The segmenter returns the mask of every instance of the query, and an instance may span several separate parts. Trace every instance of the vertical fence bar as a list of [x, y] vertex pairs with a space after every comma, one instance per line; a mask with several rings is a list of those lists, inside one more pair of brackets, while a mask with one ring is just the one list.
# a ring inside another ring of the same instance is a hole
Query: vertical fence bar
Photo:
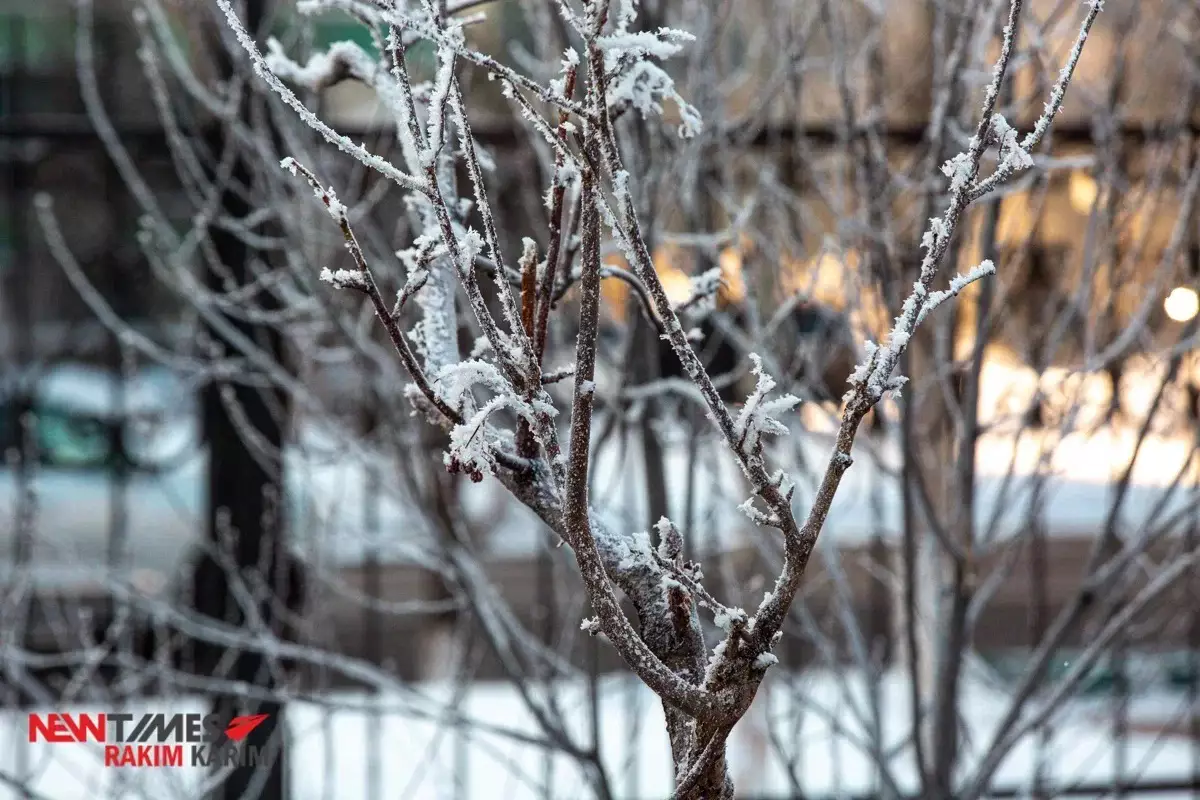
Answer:
[[1112, 797], [1116, 800], [1126, 797], [1130, 779], [1136, 781], [1138, 776], [1128, 776], [1130, 723], [1129, 713], [1130, 699], [1130, 685], [1129, 672], [1130, 666], [1128, 633], [1121, 631], [1113, 641], [1110, 664], [1113, 698], [1112, 720], [1114, 785]]
[[[1192, 800], [1200, 800], [1200, 567], [1193, 566], [1187, 577], [1186, 592], [1189, 618], [1187, 636], [1188, 651], [1185, 659], [1186, 693], [1188, 712], [1188, 730], [1190, 735]], [[1200, 465], [1193, 461], [1192, 494], [1193, 507], [1189, 516], [1184, 536], [1186, 552], [1193, 552], [1200, 544], [1200, 512], [1194, 505], [1200, 494]], [[1200, 420], [1200, 408], [1195, 407], [1200, 395], [1193, 392], [1191, 396], [1193, 402], [1189, 410], [1190, 431], [1195, 431]]]
[[[893, 642], [893, 628], [889, 621], [895, 614], [891, 607], [893, 596], [886, 585], [884, 576], [888, 574], [891, 557], [884, 529], [884, 500], [879, 486], [871, 490], [869, 502], [871, 519], [870, 554], [871, 574], [866, 576], [869, 583], [868, 595], [871, 650], [868, 657], [873, 673], [868, 676], [868, 690], [872, 707], [870, 712], [873, 728], [872, 734], [882, 738], [882, 718], [884, 714], [883, 675], [892, 662], [896, 649]], [[872, 790], [877, 793], [883, 792], [883, 766], [872, 758]]]
[[[1049, 619], [1049, 604], [1047, 594], [1048, 566], [1047, 541], [1041, 514], [1035, 510], [1031, 520], [1032, 527], [1030, 545], [1030, 573], [1032, 586], [1029, 624], [1030, 648], [1035, 648], [1045, 635]], [[1035, 800], [1047, 800], [1050, 796], [1045, 777], [1046, 749], [1053, 735], [1052, 729], [1049, 722], [1043, 722], [1037, 728], [1035, 766], [1032, 795]]]
[[[279, 391], [213, 381], [203, 391], [205, 437], [209, 448], [208, 539], [212, 549], [232, 556], [238, 574], [228, 575], [219, 567], [207, 570], [211, 585], [200, 588], [197, 601], [205, 615], [237, 625], [247, 624], [229, 581], [262, 578], [274, 597], [285, 601], [298, 590], [284, 544], [282, 451], [287, 399]], [[212, 697], [213, 712], [225, 718], [248, 713], [266, 714], [269, 718], [246, 737], [244, 747], [262, 747], [269, 766], [240, 766], [232, 769], [216, 793], [218, 800], [255, 796], [261, 800], [282, 800], [286, 795], [287, 780], [285, 704], [271, 697], [248, 708], [246, 698], [222, 690]], [[264, 652], [238, 648], [234, 652], [217, 654], [217, 662], [232, 659], [231, 681], [270, 694], [277, 689]], [[239, 287], [253, 280], [249, 263], [254, 254], [234, 232], [217, 229], [213, 234], [216, 253]], [[223, 321], [264, 350], [277, 363], [282, 360], [282, 341], [277, 329], [230, 317]], [[254, 454], [226, 406], [227, 402], [237, 403], [244, 420], [273, 452]], [[247, 0], [244, 9], [246, 29], [260, 35], [267, 0]], [[251, 210], [246, 199], [227, 187], [223, 199], [224, 212], [236, 220], [245, 217]], [[273, 598], [256, 610], [272, 635], [279, 635], [281, 627]], [[238, 157], [230, 174], [233, 182], [249, 187], [252, 175], [243, 158]], [[222, 145], [236, 146], [218, 129], [212, 143], [214, 152], [222, 152]], [[226, 291], [219, 276], [209, 271], [210, 290], [219, 293]], [[263, 307], [278, 306], [278, 298], [268, 291], [260, 294]], [[215, 342], [223, 342], [223, 336], [215, 329], [209, 332]], [[228, 58], [215, 41], [217, 60]], [[224, 71], [232, 73], [236, 65], [225, 62]], [[267, 463], [278, 455], [278, 465]]]
[[[109, 507], [106, 558], [110, 578], [121, 576], [128, 557], [128, 489], [130, 478], [130, 467], [122, 439], [130, 422], [126, 417], [128, 404], [126, 395], [127, 365], [122, 345], [115, 335], [107, 334], [105, 361], [111, 376], [111, 403], [113, 426], [109, 432], [116, 440], [110, 443], [109, 486]], [[128, 292], [123, 291], [124, 265], [119, 261], [120, 241], [110, 241], [111, 248], [102, 255], [100, 281], [105, 287], [114, 311], [128, 322], [137, 310]], [[114, 206], [113, 220], [119, 236], [124, 227], [126, 206], [123, 187], [110, 159], [101, 151], [99, 156], [103, 163], [101, 187]], [[132, 655], [133, 635], [127, 624], [118, 641], [118, 653]], [[110, 603], [110, 625], [119, 613], [114, 604]], [[117, 666], [116, 685], [121, 685], [122, 658]], [[100, 81], [102, 87], [116, 85], [109, 75], [109, 79]]]
[[[368, 453], [365, 467], [364, 526], [368, 544], [364, 566], [364, 594], [370, 604], [364, 607], [363, 627], [366, 638], [366, 656], [369, 663], [379, 665], [383, 663], [382, 643], [383, 639], [383, 612], [378, 604], [383, 601], [381, 568], [379, 548], [381, 476], [379, 466], [370, 459], [373, 454]], [[368, 711], [366, 722], [368, 745], [366, 769], [367, 800], [383, 800], [383, 783], [381, 770], [383, 741], [382, 718], [376, 703]], [[379, 400], [372, 388], [367, 390], [368, 405], [364, 413], [364, 432], [369, 436], [378, 421]], [[367, 367], [364, 363], [361, 374], [365, 377]]]

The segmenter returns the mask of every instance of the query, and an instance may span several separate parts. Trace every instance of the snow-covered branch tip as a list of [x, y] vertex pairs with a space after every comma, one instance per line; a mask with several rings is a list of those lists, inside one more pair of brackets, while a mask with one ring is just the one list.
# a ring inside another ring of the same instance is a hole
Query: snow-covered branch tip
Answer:
[[281, 79], [311, 91], [320, 91], [335, 85], [355, 74], [368, 74], [374, 71], [375, 65], [372, 59], [357, 43], [350, 41], [337, 42], [331, 45], [327, 51], [312, 54], [303, 66], [287, 56], [280, 42], [272, 37], [266, 41], [268, 51], [264, 57], [265, 66]]
[[987, 276], [994, 275], [996, 271], [995, 266], [991, 260], [986, 259], [964, 275], [957, 275], [951, 281], [948, 289], [929, 294], [917, 317], [916, 324], [919, 325], [929, 313], [947, 300], [958, 295], [963, 289]]
[[738, 451], [746, 457], [755, 457], [760, 454], [762, 447], [762, 437], [766, 435], [786, 435], [789, 431], [786, 425], [777, 419], [776, 415], [789, 411], [800, 403], [800, 398], [789, 393], [768, 401], [767, 396], [776, 386], [776, 381], [764, 370], [761, 356], [752, 352], [749, 357], [753, 364], [752, 372], [757, 379], [755, 388], [734, 423], [734, 431]]
[[[950, 281], [948, 289], [929, 293], [921, 281], [916, 282], [882, 347], [868, 340], [864, 345], [865, 359], [856, 366], [848, 381], [851, 387], [843, 399], [849, 403], [860, 390], [869, 405], [876, 403], [888, 392], [896, 396], [907, 382], [907, 377], [892, 374], [896, 364], [907, 347], [915, 330], [925, 319], [929, 313], [973, 283], [997, 272], [992, 260], [985, 260], [964, 275], [958, 275]], [[939, 219], [933, 219], [925, 237], [928, 242], [931, 238], [930, 233], [938, 230]]]
[[677, 132], [681, 138], [691, 138], [703, 131], [703, 121], [698, 110], [680, 96], [671, 77], [650, 58], [665, 60], [678, 54], [686, 44], [694, 41], [695, 37], [686, 32], [662, 27], [658, 31], [628, 32], [619, 25], [616, 33], [596, 38], [595, 43], [604, 54], [605, 73], [609, 81], [607, 104], [610, 112], [619, 112], [627, 108], [635, 109], [644, 117], [663, 114], [663, 100], [671, 100], [678, 109], [680, 121]]
[[1019, 172], [1033, 165], [1032, 152], [1041, 142], [1063, 105], [1067, 90], [1095, 21], [1103, 8], [1103, 0], [1086, 0], [1087, 12], [1084, 17], [1069, 55], [1050, 92], [1050, 97], [1044, 105], [1042, 115], [1035, 121], [1033, 129], [1016, 145], [1016, 132], [1010, 137], [1008, 131], [1008, 123], [999, 115], [991, 116], [992, 130], [1001, 145], [1001, 160], [996, 170], [990, 175], [971, 186], [967, 196], [968, 201], [974, 201], [985, 195]]
[[280, 161], [280, 167], [294, 176], [302, 175], [310, 185], [316, 197], [320, 200], [334, 222], [340, 225], [345, 224], [347, 217], [347, 208], [337, 197], [335, 192], [331, 187], [327, 188], [317, 179], [314, 173], [291, 157], [286, 157]]
[[323, 268], [319, 275], [320, 280], [329, 284], [338, 289], [350, 289], [365, 292], [369, 290], [369, 286], [366, 273], [361, 270], [355, 270]]
[[365, 261], [350, 228], [347, 208], [337, 197], [332, 187], [325, 187], [317, 178], [314, 173], [291, 157], [286, 157], [280, 161], [280, 167], [295, 176], [302, 175], [344, 236], [347, 247], [354, 258], [357, 268], [352, 270], [323, 268], [319, 275], [320, 280], [340, 289], [349, 289], [369, 293], [372, 289], [370, 276], [366, 269]]
[[215, 0], [225, 17], [227, 24], [243, 49], [250, 58], [254, 72], [264, 81], [266, 85], [292, 109], [303, 123], [316, 132], [330, 144], [407, 190], [426, 195], [427, 188], [424, 182], [396, 168], [392, 163], [369, 151], [364, 146], [355, 144], [347, 137], [336, 131], [303, 103], [296, 95], [271, 69], [252, 36], [243, 23], [233, 3], [228, 0]]
[[[496, 462], [496, 452], [502, 447], [494, 433], [487, 430], [487, 423], [492, 414], [504, 408], [509, 409], [531, 424], [536, 423], [538, 415], [553, 417], [558, 413], [555, 408], [539, 399], [526, 400], [517, 394], [509, 382], [495, 365], [480, 359], [473, 359], [447, 365], [438, 372], [433, 384], [441, 400], [461, 417], [462, 421], [452, 429], [448, 448], [442, 457], [448, 472], [465, 474], [474, 482], [482, 481], [484, 474], [492, 472]], [[493, 392], [494, 396], [477, 410], [474, 393], [478, 386]]]
[[[903, 384], [903, 378], [891, 375], [916, 327], [929, 312], [973, 282], [996, 271], [991, 261], [984, 261], [966, 275], [954, 278], [948, 291], [930, 292], [930, 287], [966, 207], [1010, 175], [1034, 165], [1030, 152], [1041, 140], [1062, 105], [1063, 97], [1101, 4], [1092, 1], [1066, 64], [1061, 71], [1042, 114], [1031, 133], [1018, 143], [1018, 132], [994, 109], [1014, 48], [1014, 40], [1021, 4], [1013, 1], [1002, 41], [1001, 53], [994, 66], [992, 78], [987, 88], [980, 122], [966, 152], [959, 153], [942, 165], [942, 171], [950, 180], [950, 201], [944, 216], [932, 218], [921, 242], [925, 252], [917, 280], [883, 347], [867, 342], [865, 359], [854, 370], [849, 381], [852, 388], [845, 396], [847, 403], [860, 401], [854, 412], [861, 414], [881, 399], [885, 392], [896, 392]], [[985, 145], [990, 140], [999, 146], [999, 164], [991, 176], [976, 182]]]
[[717, 266], [690, 278], [690, 297], [675, 308], [677, 314], [688, 311], [697, 316], [702, 317], [715, 310], [718, 294], [725, 284], [722, 269]]
[[738, 510], [744, 514], [756, 525], [762, 527], [778, 527], [782, 524], [782, 520], [776, 514], [762, 511], [755, 506], [755, 501], [754, 497], [750, 497], [738, 506]]

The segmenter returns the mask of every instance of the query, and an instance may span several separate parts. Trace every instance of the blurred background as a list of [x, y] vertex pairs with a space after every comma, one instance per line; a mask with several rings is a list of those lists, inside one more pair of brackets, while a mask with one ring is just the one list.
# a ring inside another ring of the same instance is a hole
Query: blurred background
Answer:
[[[588, 605], [566, 547], [493, 481], [473, 484], [443, 470], [444, 436], [410, 413], [402, 368], [364, 303], [317, 281], [319, 268], [349, 266], [337, 229], [277, 164], [293, 154], [339, 190], [373, 263], [393, 291], [403, 285], [413, 228], [400, 191], [325, 144], [261, 85], [211, 2], [4, 0], [0, 5], [0, 664], [0, 797], [643, 798], [667, 796], [674, 779], [659, 705], [605, 643], [578, 631]], [[1194, 355], [1200, 299], [1200, 7], [1189, 0], [1108, 0], [1036, 168], [974, 206], [951, 255], [961, 272], [990, 257], [999, 272], [940, 310], [903, 368], [912, 383], [869, 418], [767, 683], [729, 745], [739, 797], [933, 797], [931, 771], [963, 776], [990, 751], [1010, 709], [1020, 721], [987, 797], [1200, 797], [1200, 375]], [[717, 268], [724, 281], [714, 308], [696, 317], [701, 353], [731, 405], [747, 399], [750, 351], [803, 400], [776, 457], [796, 476], [802, 513], [828, 454], [840, 396], [865, 340], [886, 331], [919, 262], [920, 230], [940, 210], [941, 166], [971, 135], [1007, 3], [645, 0], [638, 24], [683, 26], [700, 40], [669, 68], [687, 104], [618, 109], [656, 268], [682, 304], [696, 275]], [[733, 605], [755, 603], [779, 568], [779, 545], [737, 511], [746, 489], [627, 281], [605, 279], [592, 499], [614, 527], [646, 531], [664, 514], [678, 523], [713, 592]], [[279, 723], [287, 745], [268, 769], [106, 770], [96, 748], [28, 743], [29, 711], [201, 710], [250, 706]], [[480, 69], [460, 70], [511, 264], [525, 235], [544, 242], [553, 156]], [[551, 2], [452, 2], [473, 46], [542, 81], [554, 78], [569, 37]], [[1079, 2], [1029, 1], [1001, 106], [1011, 125], [1030, 130], [1079, 27]], [[238, 13], [299, 63], [345, 40], [380, 58], [380, 33], [353, 16], [358, 4], [246, 1]], [[339, 132], [388, 156], [399, 150], [394, 123], [365, 83], [349, 78], [299, 92]], [[570, 363], [576, 297], [567, 282], [551, 326], [550, 363]], [[424, 82], [437, 66], [433, 47], [413, 43], [408, 68]], [[693, 110], [706, 121], [693, 139], [675, 135]], [[478, 333], [464, 317], [456, 336], [467, 353]], [[609, 242], [604, 259], [616, 276], [628, 265]]]

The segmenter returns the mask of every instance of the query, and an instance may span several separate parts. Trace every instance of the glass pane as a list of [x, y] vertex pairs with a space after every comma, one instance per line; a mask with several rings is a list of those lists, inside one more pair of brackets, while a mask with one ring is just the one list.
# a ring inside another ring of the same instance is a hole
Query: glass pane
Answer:
[[313, 23], [313, 42], [314, 50], [319, 51], [325, 50], [333, 43], [344, 41], [352, 41], [358, 44], [368, 53], [377, 56], [378, 54], [370, 32], [364, 25], [352, 19], [343, 18], [333, 15], [328, 15]]
[[1173, 654], [1164, 659], [1166, 663], [1165, 671], [1167, 684], [1171, 687], [1177, 689], [1189, 689], [1200, 684], [1200, 656], [1189, 653]]
[[111, 440], [106, 426], [98, 419], [67, 414], [52, 410], [41, 410], [37, 418], [37, 436], [39, 453], [43, 462], [49, 465], [63, 467], [101, 467], [110, 462]]
[[7, 13], [0, 15], [0, 71], [13, 69], [19, 60], [21, 70], [42, 71], [48, 68], [70, 63], [73, 56], [73, 36], [71, 17], [65, 16], [27, 15]]

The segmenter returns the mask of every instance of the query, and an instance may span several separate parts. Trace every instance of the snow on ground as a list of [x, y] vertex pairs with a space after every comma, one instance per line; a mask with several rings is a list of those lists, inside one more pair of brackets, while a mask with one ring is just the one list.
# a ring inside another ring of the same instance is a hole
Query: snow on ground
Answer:
[[[538, 798], [549, 767], [556, 798], [583, 800], [581, 765], [561, 755], [547, 761], [540, 747], [482, 727], [538, 736], [534, 720], [511, 685], [479, 683], [467, 688], [456, 705], [461, 716], [479, 723], [461, 733], [413, 712], [413, 697], [340, 694], [326, 698], [337, 710], [311, 703], [294, 703], [288, 712], [292, 773], [296, 800], [349, 800], [368, 797], [373, 762], [382, 797], [427, 800], [456, 797], [483, 800]], [[835, 723], [858, 737], [864, 729], [854, 708], [865, 708], [863, 683], [855, 674], [822, 672], [769, 681], [746, 720], [737, 728], [730, 744], [730, 764], [741, 794], [792, 796], [784, 759], [793, 758], [793, 776], [805, 793], [815, 796], [870, 793], [875, 789], [871, 761], [850, 738], [832, 733]], [[25, 744], [26, 714], [7, 711], [0, 719], [0, 770], [32, 776], [31, 788], [50, 800], [89, 800], [96, 797], [186, 798], [204, 776], [192, 769], [108, 769], [95, 745]], [[609, 677], [601, 682], [600, 753], [617, 798], [668, 797], [671, 788], [670, 763], [660, 708], [648, 690], [625, 677]], [[1002, 766], [993, 785], [1010, 789], [1028, 786], [1040, 759], [1046, 779], [1060, 784], [1102, 784], [1115, 778], [1117, 751], [1106, 714], [1080, 703], [1057, 721], [1041, 754], [1032, 738], [1019, 744]], [[1186, 780], [1193, 770], [1193, 745], [1184, 739], [1134, 733], [1124, 742], [1125, 779]], [[966, 733], [970, 746], [978, 748], [1006, 708], [1004, 691], [976, 680], [967, 681], [961, 706], [967, 714]], [[887, 673], [880, 686], [885, 745], [900, 742], [910, 726], [904, 674]], [[591, 731], [586, 685], [559, 685], [556, 692], [567, 731], [586, 747]], [[134, 711], [203, 712], [202, 702], [194, 699], [139, 702]], [[424, 707], [455, 701], [452, 686], [413, 686]], [[894, 775], [902, 788], [913, 788], [916, 780], [905, 750], [894, 761]], [[1165, 696], [1154, 701], [1179, 709], [1181, 700]], [[772, 730], [785, 750], [784, 757], [770, 744]], [[18, 796], [9, 788], [0, 787], [0, 800]], [[70, 711], [112, 710], [81, 706]]]

